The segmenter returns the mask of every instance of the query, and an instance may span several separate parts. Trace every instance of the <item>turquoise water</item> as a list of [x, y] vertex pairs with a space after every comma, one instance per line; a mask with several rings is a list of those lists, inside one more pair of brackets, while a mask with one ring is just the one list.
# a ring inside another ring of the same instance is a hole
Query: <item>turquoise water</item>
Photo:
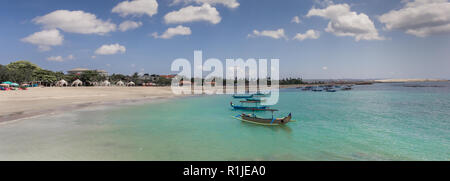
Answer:
[[[272, 107], [281, 110], [277, 116], [284, 116], [291, 112], [296, 121], [281, 127], [267, 127], [241, 122], [230, 117], [240, 113], [229, 108], [230, 96], [204, 96], [162, 101], [156, 103], [115, 107], [100, 107], [26, 120], [0, 126], [0, 160], [450, 160], [450, 83], [411, 83], [407, 84], [379, 84], [367, 86], [356, 86], [355, 90], [332, 93], [324, 92], [304, 92], [297, 89], [282, 89], [279, 103]], [[259, 115], [270, 117], [270, 113]]]

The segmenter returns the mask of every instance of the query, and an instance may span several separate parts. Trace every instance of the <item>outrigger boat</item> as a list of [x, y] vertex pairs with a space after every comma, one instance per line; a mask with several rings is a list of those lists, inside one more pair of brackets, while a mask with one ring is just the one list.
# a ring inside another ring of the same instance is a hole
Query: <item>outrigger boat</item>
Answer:
[[254, 96], [252, 95], [233, 95], [233, 98], [238, 99], [252, 98]]
[[[258, 111], [265, 111], [269, 110], [268, 107], [269, 106], [242, 106], [236, 105], [231, 102], [230, 104], [233, 109], [240, 110]], [[256, 102], [250, 102], [253, 103], [258, 103]]]
[[255, 97], [267, 97], [271, 95], [269, 94], [265, 94], [261, 92], [258, 92], [252, 95]]
[[248, 98], [245, 100], [250, 101], [255, 101], [262, 102], [263, 100], [259, 98]]
[[272, 118], [260, 118], [258, 117], [254, 114], [242, 114], [234, 117], [237, 119], [246, 122], [263, 125], [274, 126], [280, 125], [284, 125], [290, 122], [292, 122], [292, 114], [290, 113], [287, 117], [281, 118], [274, 118], [272, 113]]

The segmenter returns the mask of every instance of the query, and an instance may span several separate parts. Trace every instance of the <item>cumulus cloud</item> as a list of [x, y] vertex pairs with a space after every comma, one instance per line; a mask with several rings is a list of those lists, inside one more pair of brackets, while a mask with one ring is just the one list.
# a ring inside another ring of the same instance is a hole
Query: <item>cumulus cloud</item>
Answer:
[[50, 51], [52, 46], [57, 46], [62, 45], [64, 39], [63, 35], [60, 34], [59, 30], [55, 29], [50, 29], [52, 30], [44, 30], [30, 35], [22, 39], [21, 41], [28, 43], [33, 44], [38, 46], [39, 50], [44, 51]]
[[192, 33], [190, 28], [189, 27], [185, 27], [181, 25], [178, 26], [174, 28], [168, 28], [162, 35], [158, 35], [156, 32], [151, 35], [155, 38], [169, 39], [175, 36], [180, 35], [187, 36], [185, 35], [190, 35]]
[[297, 24], [301, 23], [300, 18], [298, 16], [294, 16], [292, 20], [291, 21], [292, 23], [296, 23]]
[[318, 16], [330, 20], [326, 29], [324, 31], [335, 34], [337, 36], [347, 36], [354, 37], [356, 41], [363, 40], [383, 40], [384, 38], [379, 36], [378, 32], [374, 24], [366, 14], [362, 13], [357, 13], [350, 10], [350, 6], [347, 4], [332, 4], [327, 7], [323, 9], [319, 9], [313, 8], [308, 12], [307, 17]]
[[216, 4], [220, 4], [232, 9], [236, 8], [240, 6], [240, 3], [237, 2], [237, 0], [174, 0], [172, 4], [176, 4], [183, 3], [188, 4], [188, 3], [207, 4], [215, 5]]
[[126, 21], [122, 22], [119, 26], [119, 30], [123, 32], [126, 32], [124, 31], [135, 29], [140, 27], [141, 25], [142, 27], [142, 22], [129, 21]]
[[311, 29], [309, 30], [305, 33], [304, 34], [298, 33], [294, 38], [294, 40], [297, 40], [302, 41], [306, 39], [318, 39], [320, 37], [320, 33], [317, 31]]
[[72, 60], [76, 58], [71, 54], [72, 55], [69, 55], [66, 57], [65, 58], [61, 56], [52, 56], [47, 58], [48, 61], [61, 62], [63, 62], [67, 60]]
[[119, 53], [124, 53], [126, 52], [126, 48], [123, 46], [117, 43], [116, 44], [104, 45], [103, 45], [95, 51], [95, 54], [100, 55], [111, 55]]
[[115, 6], [112, 10], [113, 13], [117, 13], [121, 15], [120, 16], [124, 17], [129, 15], [136, 16], [141, 16], [146, 14], [147, 15], [151, 17], [152, 16], [156, 14], [157, 14], [158, 8], [158, 4], [156, 0], [133, 0], [131, 1], [124, 1]]
[[280, 39], [282, 38], [287, 39], [287, 35], [286, 37], [284, 29], [280, 29], [276, 30], [264, 30], [262, 31], [254, 30], [253, 33], [248, 35], [248, 37], [261, 37], [259, 36], [269, 37], [275, 39]]
[[399, 30], [403, 31], [408, 34], [414, 35], [420, 37], [425, 37], [430, 35], [439, 34], [450, 34], [450, 4], [448, 0], [416, 0], [411, 2], [409, 1], [404, 1], [404, 7], [398, 10], [393, 10], [387, 13], [380, 16], [379, 19], [380, 22], [385, 24], [385, 30]]
[[80, 11], [56, 10], [46, 15], [34, 18], [33, 22], [37, 24], [43, 25], [44, 28], [49, 29], [59, 29], [65, 32], [85, 34], [98, 34], [102, 35], [116, 30], [116, 25], [108, 21], [103, 21], [99, 19], [93, 14]]
[[204, 4], [201, 6], [188, 6], [181, 9], [180, 10], [171, 12], [165, 15], [164, 19], [167, 24], [177, 24], [202, 21], [205, 21], [209, 22], [213, 24], [218, 24], [221, 20], [220, 14], [219, 13], [216, 8], [208, 4]]

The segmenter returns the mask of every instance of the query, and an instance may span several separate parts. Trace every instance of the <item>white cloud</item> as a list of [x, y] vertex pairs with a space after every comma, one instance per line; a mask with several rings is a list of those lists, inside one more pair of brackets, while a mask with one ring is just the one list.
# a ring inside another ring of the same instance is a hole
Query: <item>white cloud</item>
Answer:
[[291, 21], [292, 23], [296, 23], [297, 24], [301, 23], [300, 18], [298, 16], [294, 16], [292, 20]]
[[124, 31], [135, 29], [140, 27], [141, 25], [142, 27], [142, 22], [129, 21], [126, 21], [122, 22], [119, 26], [119, 30], [123, 32], [126, 32]]
[[330, 20], [328, 26], [324, 31], [332, 33], [338, 36], [347, 36], [354, 37], [356, 41], [363, 40], [383, 40], [384, 38], [379, 36], [378, 32], [374, 24], [366, 14], [362, 13], [357, 13], [350, 10], [350, 6], [347, 4], [332, 4], [327, 7], [323, 9], [319, 9], [313, 8], [308, 12], [307, 17], [318, 16]]
[[158, 8], [158, 4], [156, 0], [133, 0], [131, 1], [124, 1], [115, 6], [112, 10], [113, 13], [117, 13], [121, 15], [120, 16], [124, 17], [129, 15], [138, 16], [147, 15], [151, 17], [152, 16], [156, 14], [157, 14]]
[[104, 45], [103, 45], [95, 51], [95, 54], [100, 55], [111, 55], [119, 53], [124, 53], [126, 52], [126, 48], [123, 46], [117, 43], [116, 44]]
[[238, 0], [174, 0], [172, 4], [178, 4], [184, 2], [186, 4], [190, 3], [205, 4], [212, 4], [210, 5], [220, 4], [225, 6], [229, 8], [233, 8], [233, 9], [238, 7], [241, 5], [236, 1]]
[[99, 19], [93, 14], [80, 11], [56, 10], [46, 15], [34, 18], [33, 21], [34, 23], [43, 25], [44, 28], [49, 29], [60, 29], [65, 32], [85, 34], [98, 34], [102, 35], [116, 30], [116, 25], [108, 21], [103, 21]]
[[321, 68], [326, 71], [327, 69], [328, 71], [328, 67], [325, 66]]
[[63, 62], [67, 60], [72, 60], [76, 58], [71, 54], [72, 55], [69, 55], [65, 58], [64, 58], [61, 56], [52, 56], [47, 58], [48, 61], [61, 62]]
[[57, 46], [62, 45], [64, 39], [63, 35], [60, 34], [59, 30], [55, 29], [50, 29], [52, 30], [45, 30], [38, 32], [37, 32], [22, 39], [21, 41], [36, 45], [38, 46], [39, 50], [44, 51], [52, 50], [51, 49], [52, 46]]
[[48, 57], [47, 60], [50, 61], [62, 62], [65, 60], [61, 57], [63, 56], [50, 56], [52, 57]]
[[450, 34], [450, 4], [448, 0], [416, 0], [411, 2], [409, 1], [404, 1], [405, 4], [404, 7], [398, 10], [393, 10], [387, 13], [380, 16], [379, 21], [385, 24], [385, 30], [399, 30], [403, 31], [408, 34], [414, 35], [420, 37], [425, 37], [430, 35], [439, 34]]
[[189, 27], [185, 27], [181, 25], [178, 26], [174, 28], [168, 28], [162, 35], [158, 35], [156, 32], [151, 35], [155, 38], [169, 39], [175, 36], [180, 35], [187, 36], [185, 35], [190, 35], [192, 33], [190, 28]]
[[311, 29], [309, 30], [305, 33], [304, 34], [298, 33], [294, 38], [294, 40], [297, 40], [302, 41], [306, 39], [318, 39], [320, 37], [320, 33], [317, 31]]
[[70, 60], [74, 60], [76, 58], [71, 54], [67, 56], [67, 59]]
[[254, 30], [253, 33], [248, 35], [248, 37], [257, 37], [262, 36], [269, 37], [275, 39], [280, 39], [282, 38], [287, 39], [284, 29], [279, 29], [277, 30], [264, 30], [262, 31]]
[[213, 24], [218, 24], [221, 20], [220, 14], [219, 13], [216, 8], [215, 8], [208, 4], [204, 4], [201, 6], [188, 6], [177, 11], [173, 11], [169, 13], [164, 16], [164, 19], [167, 24], [177, 24], [202, 21], [206, 21], [209, 22]]

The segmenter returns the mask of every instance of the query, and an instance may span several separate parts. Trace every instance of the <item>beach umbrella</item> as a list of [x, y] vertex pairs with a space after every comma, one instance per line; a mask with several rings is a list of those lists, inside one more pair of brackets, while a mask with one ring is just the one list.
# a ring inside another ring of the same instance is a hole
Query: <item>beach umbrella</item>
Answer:
[[20, 86], [19, 85], [18, 83], [12, 83], [9, 85], [16, 87]]
[[8, 81], [7, 82], [3, 82], [2, 84], [6, 84], [11, 85], [13, 83]]

